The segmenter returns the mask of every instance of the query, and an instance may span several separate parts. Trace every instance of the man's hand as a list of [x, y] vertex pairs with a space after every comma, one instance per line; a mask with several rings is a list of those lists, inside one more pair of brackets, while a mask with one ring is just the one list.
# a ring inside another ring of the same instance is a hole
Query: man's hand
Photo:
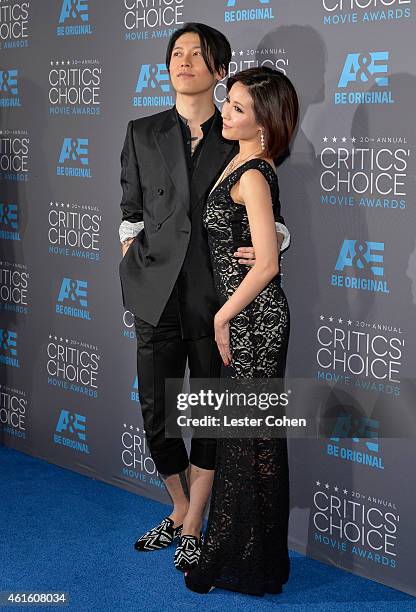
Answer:
[[255, 262], [255, 255], [253, 247], [239, 247], [233, 255], [238, 258], [238, 263], [253, 266]]
[[[253, 266], [255, 263], [255, 256], [254, 247], [239, 247], [233, 255], [238, 258], [238, 263], [245, 265]], [[280, 253], [280, 248], [284, 238], [283, 234], [277, 232], [278, 249]]]
[[134, 237], [127, 239], [122, 243], [121, 244], [122, 256], [123, 258], [127, 251], [134, 239]]

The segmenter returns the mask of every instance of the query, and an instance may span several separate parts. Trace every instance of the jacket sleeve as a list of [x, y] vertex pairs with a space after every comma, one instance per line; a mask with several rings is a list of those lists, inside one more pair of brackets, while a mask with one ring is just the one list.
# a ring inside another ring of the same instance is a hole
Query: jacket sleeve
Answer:
[[122, 190], [122, 199], [120, 204], [122, 212], [122, 221], [136, 222], [143, 221], [143, 197], [137, 160], [133, 137], [133, 122], [131, 119], [128, 124], [124, 143], [121, 154], [121, 175], [120, 179]]
[[280, 248], [281, 253], [283, 251], [289, 246], [290, 242], [290, 233], [286, 225], [280, 222], [275, 222], [276, 230], [277, 233], [281, 233], [284, 237]]
[[280, 250], [281, 252], [288, 248], [291, 239], [289, 231], [285, 224], [284, 218], [281, 214], [281, 208], [279, 196], [279, 191], [278, 191], [273, 209], [274, 215], [275, 220], [276, 232], [283, 234], [283, 241]]

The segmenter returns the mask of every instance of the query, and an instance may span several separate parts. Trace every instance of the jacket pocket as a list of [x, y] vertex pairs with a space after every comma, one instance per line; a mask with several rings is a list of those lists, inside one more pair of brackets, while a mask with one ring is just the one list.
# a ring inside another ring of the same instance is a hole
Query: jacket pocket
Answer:
[[126, 259], [129, 254], [131, 254], [132, 249], [137, 248], [136, 244], [139, 239], [144, 233], [144, 228], [142, 228], [134, 238], [129, 247], [121, 259], [121, 263], [122, 262]]
[[155, 219], [150, 220], [148, 223], [150, 227], [152, 233], [159, 231], [162, 226], [173, 213], [175, 211], [173, 210], [165, 212], [162, 216], [160, 215]]

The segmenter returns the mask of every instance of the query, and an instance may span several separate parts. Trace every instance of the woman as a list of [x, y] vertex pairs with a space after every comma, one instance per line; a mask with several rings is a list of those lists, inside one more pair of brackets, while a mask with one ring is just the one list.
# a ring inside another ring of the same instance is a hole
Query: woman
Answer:
[[[289, 328], [289, 313], [286, 299], [279, 281], [279, 250], [274, 223], [274, 208], [280, 207], [278, 182], [273, 161], [287, 150], [295, 129], [298, 116], [298, 101], [295, 89], [289, 79], [278, 71], [263, 67], [245, 70], [228, 79], [227, 86], [228, 96], [222, 110], [224, 138], [239, 141], [239, 152], [226, 168], [208, 198], [203, 219], [208, 235], [216, 287], [222, 305], [214, 320], [216, 342], [225, 367], [225, 376], [233, 378], [284, 378]], [[207, 529], [198, 566], [185, 574], [187, 588], [206, 594], [214, 586], [251, 594], [280, 593], [289, 573], [287, 534], [289, 507], [289, 489], [286, 438], [272, 439], [236, 439], [218, 440], [215, 474]], [[233, 257], [233, 251], [244, 242], [253, 244], [257, 261], [249, 270], [243, 269]]]

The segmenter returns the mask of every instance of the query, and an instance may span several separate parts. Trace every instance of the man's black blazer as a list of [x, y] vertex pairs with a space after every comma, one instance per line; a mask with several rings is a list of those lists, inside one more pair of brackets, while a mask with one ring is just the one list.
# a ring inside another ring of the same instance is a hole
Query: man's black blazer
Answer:
[[[190, 186], [182, 133], [176, 109], [172, 108], [163, 112], [129, 122], [121, 155], [122, 219], [133, 222], [144, 221], [144, 227], [135, 238], [120, 263], [119, 267], [124, 307], [140, 318], [156, 326], [180, 273], [186, 276], [183, 286], [190, 296], [182, 296], [189, 304], [189, 319], [198, 310], [208, 310], [199, 317], [198, 328], [205, 327], [204, 334], [213, 335], [213, 316], [219, 307], [214, 284], [207, 240], [202, 227], [202, 210], [207, 196], [226, 165], [238, 151], [237, 143], [222, 138], [222, 120], [220, 112], [216, 108], [214, 120], [203, 145]], [[275, 212], [275, 219], [284, 223], [279, 210]], [[192, 329], [192, 321], [187, 318], [188, 329]], [[188, 272], [180, 272], [184, 262]], [[200, 236], [195, 246], [196, 234]]]

